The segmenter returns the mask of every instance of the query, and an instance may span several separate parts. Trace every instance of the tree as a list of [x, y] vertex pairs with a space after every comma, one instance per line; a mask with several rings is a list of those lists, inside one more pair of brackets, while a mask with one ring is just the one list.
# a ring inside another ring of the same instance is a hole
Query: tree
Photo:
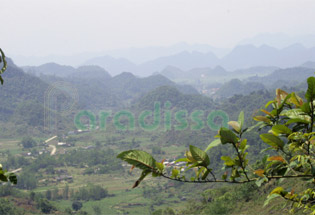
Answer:
[[37, 145], [36, 141], [32, 138], [30, 137], [24, 137], [21, 142], [22, 146], [25, 148], [31, 148]]
[[1, 75], [3, 74], [7, 67], [7, 62], [5, 58], [5, 55], [1, 48], [0, 49], [0, 55], [1, 53], [0, 59], [0, 63], [4, 62], [3, 63], [3, 65], [0, 71], [0, 81], [2, 85], [3, 83], [4, 82], [2, 77]]
[[[229, 121], [230, 129], [221, 127], [215, 140], [209, 144], [205, 151], [191, 144], [184, 158], [179, 159], [175, 162], [186, 162], [186, 170], [192, 169], [196, 169], [196, 175], [188, 180], [179, 168], [174, 167], [169, 175], [163, 162], [157, 162], [148, 152], [137, 150], [131, 150], [120, 153], [117, 157], [142, 170], [141, 177], [134, 183], [133, 188], [137, 187], [144, 178], [150, 174], [154, 177], [163, 177], [168, 179], [186, 183], [223, 183], [240, 184], [256, 182], [257, 187], [271, 180], [275, 180], [296, 179], [300, 178], [305, 179], [305, 186], [307, 189], [297, 192], [280, 187], [275, 188], [267, 197], [265, 204], [267, 204], [275, 198], [280, 197], [292, 204], [292, 213], [296, 209], [303, 209], [315, 215], [315, 190], [314, 186], [315, 182], [315, 131], [313, 133], [315, 117], [314, 109], [315, 97], [315, 77], [307, 78], [308, 88], [305, 95], [306, 100], [304, 100], [295, 93], [288, 93], [280, 89], [276, 89], [276, 98], [268, 102], [262, 111], [263, 115], [254, 117], [254, 120], [258, 121], [257, 125], [247, 128], [244, 125], [244, 112], [239, 113], [238, 121]], [[256, 127], [270, 129], [268, 133], [260, 134], [261, 140], [270, 146], [266, 151], [273, 150], [273, 157], [267, 154], [260, 162], [259, 167], [252, 171], [253, 165], [249, 164], [247, 148], [248, 148], [247, 139], [243, 138], [243, 134], [250, 131]], [[214, 174], [207, 151], [221, 144], [231, 146], [235, 153], [235, 157], [225, 156], [220, 157], [224, 162], [225, 171], [220, 178]]]
[[36, 188], [37, 186], [37, 181], [36, 177], [32, 174], [28, 172], [24, 172], [20, 175], [19, 176], [19, 184], [17, 184], [17, 186], [18, 188], [31, 190]]
[[49, 200], [51, 200], [52, 196], [52, 194], [51, 190], [47, 190], [46, 193], [46, 198]]
[[[17, 182], [17, 178], [15, 174], [8, 172], [2, 169], [2, 165], [0, 163], [0, 183], [3, 182], [10, 182], [14, 184], [18, 183]], [[1, 48], [0, 49], [0, 63], [4, 62], [3, 63], [3, 65], [1, 69], [0, 70], [0, 79], [1, 85], [2, 85], [4, 81], [3, 80], [2, 76], [1, 76], [6, 69], [7, 67], [7, 62], [5, 58], [5, 55]]]
[[74, 201], [72, 204], [72, 206], [73, 210], [77, 211], [81, 209], [83, 205], [82, 203], [78, 201]]
[[46, 214], [50, 214], [51, 212], [56, 210], [56, 208], [46, 199], [42, 199], [42, 198], [38, 200], [37, 206], [42, 212]]
[[67, 183], [63, 191], [63, 199], [68, 199], [69, 195], [69, 187]]

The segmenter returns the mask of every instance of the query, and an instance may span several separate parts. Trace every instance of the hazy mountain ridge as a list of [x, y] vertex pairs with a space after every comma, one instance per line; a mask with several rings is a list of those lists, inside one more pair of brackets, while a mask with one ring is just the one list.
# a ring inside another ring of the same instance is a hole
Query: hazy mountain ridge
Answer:
[[239, 45], [243, 45], [252, 44], [256, 46], [260, 46], [266, 44], [266, 45], [274, 47], [280, 49], [290, 46], [292, 44], [298, 43], [301, 44], [306, 47], [314, 47], [315, 45], [315, 36], [313, 35], [302, 35], [290, 36], [286, 34], [282, 33], [262, 33], [264, 34], [259, 34], [253, 37], [244, 39], [239, 42]]
[[71, 74], [71, 73], [75, 72], [75, 68], [71, 67], [72, 66], [60, 65], [56, 63], [47, 63], [39, 66], [25, 66], [21, 68], [25, 71], [25, 72], [33, 74], [37, 76], [41, 74], [49, 75], [53, 75], [57, 76], [64, 77]]
[[223, 57], [219, 58], [211, 52], [204, 53], [195, 51], [191, 52], [186, 51], [171, 55], [162, 57], [140, 64], [134, 64], [125, 59], [118, 59], [107, 56], [95, 58], [91, 59], [83, 64], [95, 64], [101, 66], [106, 69], [108, 69], [111, 74], [116, 74], [125, 71], [133, 73], [140, 76], [147, 76], [153, 73], [161, 71], [169, 66], [176, 67], [182, 70], [188, 70], [203, 67], [213, 67], [220, 66], [228, 70], [235, 70], [246, 69], [252, 67], [277, 67], [284, 68], [297, 66], [309, 61], [315, 61], [315, 48], [307, 48], [299, 44], [294, 44], [284, 48], [279, 49], [266, 45], [259, 46], [249, 45], [242, 45], [236, 46], [233, 50]]
[[142, 78], [136, 76], [129, 72], [124, 72], [112, 77], [106, 70], [99, 66], [91, 65], [82, 66], [77, 68], [59, 65], [54, 63], [55, 64], [47, 64], [37, 67], [23, 68], [32, 75], [38, 76], [48, 84], [54, 84], [54, 82], [60, 82], [64, 81], [73, 85], [74, 89], [77, 89], [79, 96], [79, 107], [95, 110], [99, 110], [105, 108], [112, 108], [123, 107], [136, 98], [152, 90], [161, 86], [172, 86], [176, 88], [181, 92], [187, 94], [199, 94], [197, 90], [188, 85], [180, 85], [175, 83], [162, 75], [158, 74]]
[[268, 75], [261, 77], [252, 77], [248, 78], [248, 81], [252, 81], [262, 83], [266, 86], [269, 87], [275, 85], [273, 84], [279, 81], [282, 81], [286, 83], [286, 85], [291, 86], [295, 84], [298, 84], [302, 82], [305, 82], [308, 77], [313, 76], [314, 76], [315, 72], [315, 69], [302, 67], [292, 67], [294, 68], [280, 69], [275, 71]]

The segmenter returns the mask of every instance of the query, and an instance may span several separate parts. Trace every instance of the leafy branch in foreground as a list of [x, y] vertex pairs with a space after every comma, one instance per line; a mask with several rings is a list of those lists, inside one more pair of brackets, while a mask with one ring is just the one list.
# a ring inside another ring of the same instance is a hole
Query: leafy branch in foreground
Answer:
[[[2, 165], [0, 163], [0, 185], [2, 181], [3, 182], [10, 182], [14, 184], [18, 183], [17, 182], [17, 178], [15, 174], [13, 173], [8, 172], [2, 169]], [[3, 66], [0, 71], [0, 80], [1, 84], [3, 84], [3, 80], [1, 74], [2, 76], [3, 72], [7, 69], [7, 61], [6, 61], [4, 53], [0, 47], [0, 52], [1, 54], [0, 59], [0, 63], [4, 62], [3, 63]]]
[[5, 55], [1, 48], [0, 49], [0, 54], [1, 54], [0, 58], [0, 62], [1, 64], [3, 61], [3, 65], [0, 71], [0, 81], [2, 85], [4, 81], [3, 80], [2, 76], [1, 76], [6, 69], [7, 67], [7, 62], [5, 58]]
[[[274, 198], [281, 197], [291, 204], [293, 213], [295, 209], [303, 209], [315, 215], [315, 191], [314, 187], [315, 183], [315, 162], [314, 158], [315, 152], [315, 132], [313, 132], [314, 122], [315, 78], [311, 77], [307, 79], [308, 87], [305, 97], [305, 101], [293, 92], [288, 93], [280, 89], [276, 89], [276, 98], [268, 102], [262, 111], [263, 115], [254, 117], [254, 120], [259, 121], [256, 125], [250, 128], [244, 128], [244, 114], [242, 111], [239, 115], [238, 121], [230, 121], [229, 124], [233, 129], [223, 128], [220, 129], [216, 138], [205, 150], [203, 150], [191, 145], [183, 158], [179, 159], [175, 162], [185, 162], [186, 166], [184, 171], [175, 167], [171, 170], [161, 162], [157, 162], [149, 153], [137, 150], [131, 150], [120, 153], [117, 157], [132, 165], [132, 168], [136, 167], [142, 170], [141, 175], [132, 188], [137, 187], [143, 179], [151, 173], [153, 177], [163, 177], [172, 180], [189, 183], [247, 183], [255, 181], [258, 187], [271, 180], [297, 179], [302, 177], [309, 188], [298, 193], [286, 190], [282, 187], [275, 188], [268, 196], [265, 205]], [[254, 170], [249, 164], [247, 148], [248, 148], [247, 139], [242, 138], [243, 134], [253, 129], [255, 127], [259, 127], [259, 129], [266, 127], [270, 129], [268, 132], [260, 135], [261, 140], [270, 146], [270, 147], [263, 151], [274, 150], [277, 155], [273, 156], [266, 155], [262, 161], [262, 168]], [[221, 158], [224, 162], [225, 173], [220, 178], [216, 176], [210, 166], [210, 159], [206, 151], [221, 144], [228, 144], [235, 150], [235, 157], [223, 156]], [[195, 169], [195, 176], [188, 180], [183, 173], [190, 169]]]

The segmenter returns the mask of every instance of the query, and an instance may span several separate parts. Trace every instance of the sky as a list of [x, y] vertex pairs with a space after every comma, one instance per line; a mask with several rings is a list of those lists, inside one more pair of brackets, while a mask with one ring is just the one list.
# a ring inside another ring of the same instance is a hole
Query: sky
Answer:
[[233, 46], [243, 39], [251, 37], [261, 33], [283, 33], [294, 36], [308, 34], [315, 34], [314, 22], [315, 18], [315, 1], [295, 0], [169, 0], [0, 0], [1, 27], [0, 32], [0, 47], [11, 54], [29, 56], [42, 56], [55, 54], [64, 55], [70, 55], [87, 52], [100, 52], [106, 50], [134, 47], [159, 46], [166, 46], [180, 42], [204, 44], [225, 48]]

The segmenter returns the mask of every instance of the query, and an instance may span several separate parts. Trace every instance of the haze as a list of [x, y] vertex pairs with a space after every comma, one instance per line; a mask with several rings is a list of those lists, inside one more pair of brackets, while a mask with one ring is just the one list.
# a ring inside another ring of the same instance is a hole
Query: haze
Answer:
[[230, 48], [234, 46], [244, 39], [249, 38], [261, 33], [283, 33], [289, 36], [294, 36], [315, 34], [315, 28], [311, 28], [315, 19], [314, 8], [315, 10], [315, 1], [288, 0], [284, 1], [264, 1], [256, 0], [244, 1], [174, 0], [170, 1], [138, 0], [108, 0], [104, 1], [92, 0], [49, 0], [45, 1], [33, 0], [26, 1], [10, 0], [2, 0], [0, 11], [3, 24], [1, 30], [1, 47], [10, 55], [38, 56], [55, 55], [71, 55], [88, 52], [92, 53], [103, 52], [107, 50], [119, 49], [131, 47], [162, 46], [167, 46], [181, 42], [186, 42], [190, 44], [207, 44], [215, 47]]

